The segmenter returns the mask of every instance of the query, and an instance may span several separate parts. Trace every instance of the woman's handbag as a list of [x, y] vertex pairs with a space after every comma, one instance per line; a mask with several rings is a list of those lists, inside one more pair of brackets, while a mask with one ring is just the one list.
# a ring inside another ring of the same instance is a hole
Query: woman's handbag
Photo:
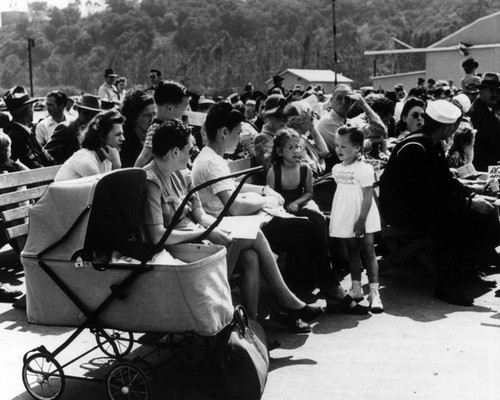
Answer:
[[226, 328], [217, 335], [210, 367], [209, 389], [214, 398], [221, 399], [256, 400], [261, 398], [267, 379], [269, 367], [269, 354], [265, 334], [262, 328], [257, 322], [248, 320], [246, 310], [241, 306], [236, 306], [233, 320]]

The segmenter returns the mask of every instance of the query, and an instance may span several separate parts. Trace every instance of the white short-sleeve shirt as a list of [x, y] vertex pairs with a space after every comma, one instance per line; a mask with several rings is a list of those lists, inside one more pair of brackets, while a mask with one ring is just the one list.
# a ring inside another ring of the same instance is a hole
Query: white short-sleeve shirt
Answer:
[[[193, 163], [192, 174], [193, 185], [197, 186], [210, 180], [231, 174], [227, 161], [206, 145], [201, 151]], [[218, 216], [224, 206], [217, 195], [219, 193], [228, 190], [232, 192], [236, 189], [236, 184], [233, 179], [226, 179], [209, 186], [203, 189], [198, 192], [204, 209], [207, 213], [214, 216]]]

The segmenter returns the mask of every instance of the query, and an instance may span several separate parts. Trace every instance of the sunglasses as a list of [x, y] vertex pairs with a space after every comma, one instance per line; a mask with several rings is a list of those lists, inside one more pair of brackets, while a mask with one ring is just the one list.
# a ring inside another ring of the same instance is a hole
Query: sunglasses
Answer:
[[424, 118], [424, 114], [426, 113], [423, 113], [415, 112], [411, 114], [411, 117], [415, 119], [420, 118], [418, 117], [423, 118]]

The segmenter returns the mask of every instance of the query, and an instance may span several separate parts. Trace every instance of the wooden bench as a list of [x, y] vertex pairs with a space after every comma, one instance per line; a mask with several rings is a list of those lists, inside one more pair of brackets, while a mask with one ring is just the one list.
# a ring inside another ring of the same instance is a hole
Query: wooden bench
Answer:
[[29, 227], [28, 214], [30, 204], [39, 199], [43, 194], [48, 186], [54, 179], [61, 165], [54, 166], [0, 175], [0, 206], [1, 224], [7, 239], [15, 251], [20, 253], [24, 246]]
[[[254, 157], [247, 157], [247, 158], [236, 160], [232, 160], [228, 161], [228, 165], [231, 172], [232, 173], [242, 171], [257, 166]], [[255, 183], [255, 176], [252, 176], [245, 182], [250, 183]]]

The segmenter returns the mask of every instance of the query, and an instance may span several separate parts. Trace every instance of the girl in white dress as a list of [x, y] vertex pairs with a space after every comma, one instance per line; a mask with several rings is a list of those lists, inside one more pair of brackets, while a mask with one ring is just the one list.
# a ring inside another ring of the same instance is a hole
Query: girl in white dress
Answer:
[[363, 300], [364, 293], [361, 284], [361, 260], [360, 255], [363, 251], [369, 283], [370, 292], [368, 298], [370, 305], [370, 310], [374, 313], [383, 312], [383, 305], [379, 294], [378, 267], [374, 249], [374, 233], [381, 230], [381, 223], [377, 207], [373, 200], [373, 186], [375, 179], [374, 171], [372, 166], [363, 162], [361, 153], [363, 146], [364, 136], [362, 131], [357, 127], [341, 126], [336, 136], [336, 152], [342, 163], [333, 166], [332, 174], [336, 182], [337, 186], [332, 205], [329, 233], [331, 237], [341, 238], [345, 240], [348, 251], [352, 283], [349, 295], [358, 301]]

